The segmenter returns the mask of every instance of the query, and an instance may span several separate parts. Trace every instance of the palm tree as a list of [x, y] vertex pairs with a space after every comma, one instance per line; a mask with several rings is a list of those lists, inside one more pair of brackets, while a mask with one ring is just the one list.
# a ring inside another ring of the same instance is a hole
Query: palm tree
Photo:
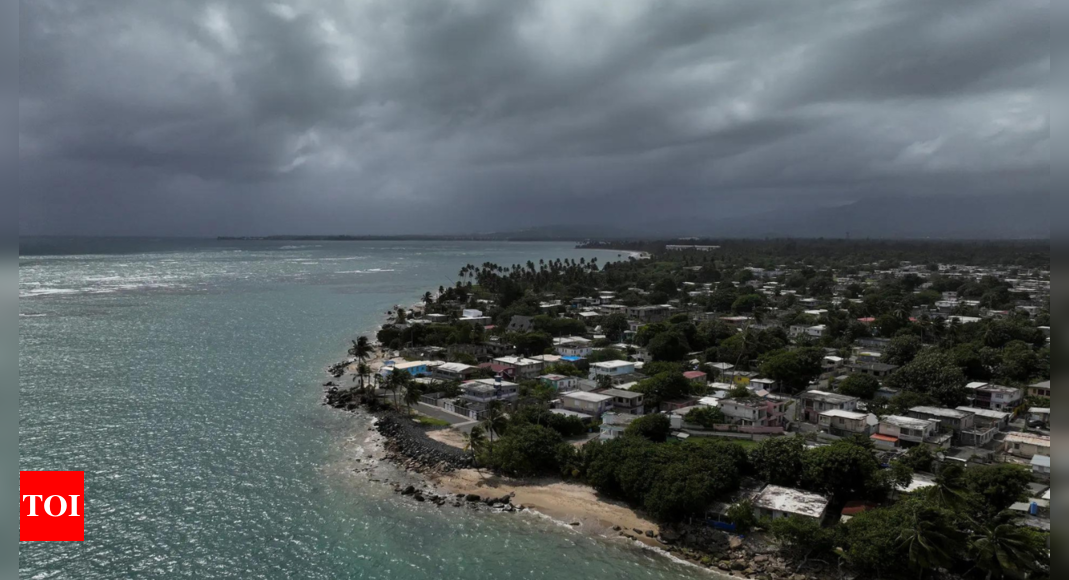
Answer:
[[386, 386], [387, 390], [391, 391], [395, 407], [399, 412], [400, 406], [398, 395], [401, 391], [407, 392], [408, 388], [411, 383], [411, 375], [405, 371], [394, 370], [388, 377]]
[[374, 349], [369, 340], [366, 336], [361, 336], [356, 340], [352, 342], [352, 346], [348, 352], [349, 355], [355, 357], [362, 362], [366, 361], [373, 354]]
[[464, 434], [465, 446], [465, 451], [471, 454], [473, 459], [477, 458], [478, 454], [484, 449], [487, 443], [485, 430], [480, 426], [474, 426], [469, 434]]
[[967, 495], [968, 491], [964, 479], [964, 470], [960, 465], [952, 464], [944, 468], [935, 481], [936, 485], [930, 489], [929, 493], [937, 506], [957, 511], [962, 511], [968, 502]]
[[415, 405], [420, 402], [422, 395], [421, 391], [416, 386], [414, 382], [409, 382], [405, 390], [404, 401], [409, 410]]
[[976, 531], [970, 543], [970, 556], [975, 562], [975, 568], [986, 573], [987, 580], [1008, 578], [1022, 579], [1049, 566], [1049, 554], [1042, 542], [1037, 542], [1033, 533], [1017, 525], [1016, 515], [1009, 512], [1003, 512], [981, 529]]
[[918, 571], [919, 578], [923, 579], [929, 570], [933, 570], [949, 567], [954, 561], [954, 542], [953, 538], [956, 532], [940, 520], [923, 520], [914, 515], [914, 525], [902, 531], [899, 540], [901, 547], [907, 552], [909, 565], [913, 570]]
[[366, 377], [371, 376], [371, 368], [366, 363], [360, 362], [357, 366], [357, 372], [354, 378], [354, 382], [359, 377], [360, 389], [361, 392], [365, 392], [367, 383]]
[[507, 423], [507, 419], [501, 407], [500, 401], [495, 400], [490, 402], [487, 408], [486, 417], [481, 425], [490, 436], [490, 445], [491, 455], [495, 436], [501, 435], [505, 431]]

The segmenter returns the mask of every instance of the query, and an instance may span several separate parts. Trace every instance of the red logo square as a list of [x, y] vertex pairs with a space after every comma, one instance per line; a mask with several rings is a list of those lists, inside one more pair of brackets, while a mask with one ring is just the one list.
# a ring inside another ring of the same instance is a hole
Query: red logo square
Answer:
[[84, 472], [62, 472], [20, 471], [20, 542], [28, 541], [39, 542], [84, 542]]

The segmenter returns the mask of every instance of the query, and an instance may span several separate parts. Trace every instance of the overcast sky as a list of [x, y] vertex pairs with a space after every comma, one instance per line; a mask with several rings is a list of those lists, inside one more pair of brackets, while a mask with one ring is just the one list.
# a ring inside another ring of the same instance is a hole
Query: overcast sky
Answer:
[[300, 233], [390, 233], [493, 231], [545, 224], [622, 223], [755, 213], [772, 209], [843, 203], [871, 196], [1036, 193], [1050, 188], [1050, 1], [1042, 0], [289, 0], [280, 1], [26, 0], [20, 2], [18, 143], [21, 233], [200, 235]]

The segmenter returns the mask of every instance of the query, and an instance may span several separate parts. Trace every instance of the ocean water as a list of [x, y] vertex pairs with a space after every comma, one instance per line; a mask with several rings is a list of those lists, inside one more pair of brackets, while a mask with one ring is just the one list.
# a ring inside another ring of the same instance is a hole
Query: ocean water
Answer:
[[19, 544], [19, 577], [25, 579], [212, 578], [593, 579], [711, 577], [706, 573], [614, 539], [593, 539], [540, 518], [426, 508], [395, 496], [390, 487], [357, 473], [368, 432], [368, 418], [337, 412], [320, 406], [325, 366], [342, 358], [347, 340], [374, 330], [392, 304], [414, 304], [426, 290], [453, 283], [462, 264], [490, 262], [506, 264], [561, 258], [618, 259], [616, 253], [576, 250], [567, 244], [424, 242], [237, 242], [153, 240], [25, 240], [21, 240], [18, 268], [19, 470], [77, 470], [86, 472], [86, 542]]

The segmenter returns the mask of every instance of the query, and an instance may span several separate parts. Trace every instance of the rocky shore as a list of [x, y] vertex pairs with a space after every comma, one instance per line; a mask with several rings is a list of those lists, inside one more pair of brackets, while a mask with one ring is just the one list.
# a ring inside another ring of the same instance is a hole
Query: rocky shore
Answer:
[[[421, 479], [421, 485], [385, 481], [397, 494], [420, 504], [471, 510], [490, 510], [496, 513], [519, 513], [534, 509], [551, 516], [564, 517], [549, 506], [528, 506], [514, 503], [518, 492], [506, 486], [497, 490], [488, 486], [476, 493], [461, 481], [475, 472], [471, 456], [462, 449], [431, 439], [428, 429], [369, 395], [328, 382], [324, 386], [326, 390], [324, 404], [340, 410], [352, 411], [363, 409], [376, 418], [373, 429], [382, 437], [384, 459]], [[723, 575], [751, 580], [823, 580], [843, 578], [838, 570], [821, 562], [808, 562], [801, 568], [781, 557], [774, 546], [764, 546], [700, 525], [678, 525], [661, 528], [639, 518], [627, 518], [627, 526], [607, 524], [608, 520], [595, 516], [604, 527], [623, 539], [661, 550], [675, 558]], [[544, 495], [553, 495], [559, 505], [601, 503], [596, 499], [575, 498], [551, 486], [519, 486], [521, 494], [537, 504], [545, 501]], [[597, 532], [599, 523], [566, 516], [563, 521], [576, 529], [589, 524]], [[453, 491], [441, 491], [430, 485], [432, 480]], [[330, 369], [331, 376], [348, 363], [340, 363]]]

